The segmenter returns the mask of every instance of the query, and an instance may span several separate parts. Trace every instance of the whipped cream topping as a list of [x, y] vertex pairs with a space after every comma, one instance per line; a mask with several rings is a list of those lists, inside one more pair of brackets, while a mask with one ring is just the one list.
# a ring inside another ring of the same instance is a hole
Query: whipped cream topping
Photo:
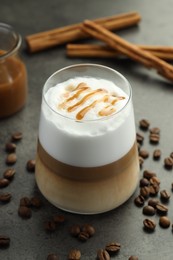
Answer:
[[76, 120], [92, 120], [102, 118], [116, 113], [124, 107], [128, 100], [128, 95], [112, 82], [107, 80], [87, 77], [77, 77], [58, 84], [55, 86], [49, 89], [45, 95], [45, 98], [50, 107], [55, 111], [67, 117], [72, 118]]

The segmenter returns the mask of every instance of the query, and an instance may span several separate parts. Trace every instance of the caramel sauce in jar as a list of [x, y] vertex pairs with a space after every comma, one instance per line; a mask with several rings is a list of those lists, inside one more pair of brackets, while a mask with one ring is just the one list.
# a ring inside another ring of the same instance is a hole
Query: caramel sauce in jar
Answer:
[[[0, 49], [0, 118], [6, 117], [12, 115], [21, 109], [24, 105], [26, 101], [27, 95], [27, 74], [26, 70], [25, 65], [19, 57], [18, 55], [18, 51], [21, 44], [21, 39], [18, 35], [13, 32], [12, 36], [10, 38], [10, 44], [14, 43], [11, 47], [8, 42], [9, 31], [7, 35], [6, 31], [12, 28], [4, 24], [0, 24], [0, 34], [6, 34], [3, 38], [4, 42], [2, 48], [4, 49]], [[8, 50], [9, 47], [9, 52]]]

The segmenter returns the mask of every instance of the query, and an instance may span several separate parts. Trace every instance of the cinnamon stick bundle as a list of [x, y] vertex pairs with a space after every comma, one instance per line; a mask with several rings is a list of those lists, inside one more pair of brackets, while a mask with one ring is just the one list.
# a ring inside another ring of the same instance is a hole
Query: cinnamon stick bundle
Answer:
[[97, 24], [94, 22], [87, 20], [84, 23], [82, 28], [84, 32], [89, 34], [91, 36], [104, 42], [113, 49], [130, 58], [135, 61], [140, 63], [149, 68], [155, 68], [158, 73], [159, 74], [171, 81], [173, 81], [173, 66], [166, 62], [155, 56], [149, 52], [142, 49], [134, 44], [131, 43], [123, 39], [117, 35], [111, 32], [102, 26]]
[[[50, 30], [48, 31], [38, 33], [27, 36], [25, 38], [28, 48], [31, 53], [39, 51], [55, 46], [66, 43], [85, 38], [89, 37], [88, 34], [84, 33], [81, 29], [82, 25], [82, 23], [77, 23], [79, 24], [75, 24]], [[129, 27], [138, 24], [141, 19], [141, 16], [136, 12], [127, 12], [129, 13], [125, 13], [117, 15], [101, 18], [93, 20], [94, 22], [99, 24], [110, 30], [116, 30]]]
[[[67, 44], [66, 46], [67, 56], [72, 57], [85, 57], [104, 58], [113, 58], [122, 56], [122, 54], [118, 51], [114, 49], [113, 49], [106, 45], [92, 44]], [[136, 45], [139, 47], [144, 50], [148, 51], [157, 57], [158, 57], [165, 60], [173, 60], [173, 47], [165, 46], [160, 46], [140, 45]]]

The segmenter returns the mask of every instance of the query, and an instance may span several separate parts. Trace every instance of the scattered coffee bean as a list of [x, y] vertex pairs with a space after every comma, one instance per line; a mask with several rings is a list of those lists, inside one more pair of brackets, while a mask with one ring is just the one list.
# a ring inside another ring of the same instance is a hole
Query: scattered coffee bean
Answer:
[[168, 201], [170, 198], [170, 193], [168, 191], [164, 190], [163, 190], [161, 191], [160, 192], [160, 198], [164, 201]]
[[144, 178], [140, 179], [140, 187], [149, 186], [150, 182], [147, 178]]
[[171, 158], [173, 158], [173, 152], [171, 152], [170, 155]]
[[160, 133], [160, 128], [156, 127], [154, 127], [150, 129], [150, 134], [155, 134], [159, 135]]
[[6, 192], [4, 193], [0, 193], [0, 202], [6, 203], [10, 201], [12, 196], [10, 193]]
[[56, 229], [56, 225], [54, 221], [52, 220], [48, 220], [50, 221], [46, 221], [44, 224], [44, 227], [46, 231], [50, 232], [54, 232]]
[[169, 227], [171, 223], [168, 217], [164, 216], [161, 216], [159, 220], [159, 222], [160, 226], [164, 228], [168, 228]]
[[160, 189], [160, 187], [157, 183], [153, 183], [153, 184], [149, 186], [150, 194], [150, 196], [156, 196], [158, 193]]
[[152, 177], [151, 177], [149, 181], [151, 185], [158, 184], [156, 185], [160, 185], [160, 179], [158, 177], [154, 176]]
[[9, 246], [10, 244], [10, 237], [9, 237], [5, 235], [0, 235], [0, 248], [5, 248]]
[[81, 229], [83, 233], [84, 232], [88, 233], [89, 237], [93, 236], [95, 233], [95, 229], [92, 225], [88, 224], [84, 224]]
[[166, 169], [172, 169], [173, 165], [173, 158], [169, 157], [166, 157], [164, 160], [164, 165]]
[[156, 174], [156, 173], [153, 172], [148, 170], [144, 170], [143, 175], [143, 177], [149, 179], [157, 175]]
[[144, 159], [148, 158], [149, 156], [149, 152], [147, 150], [141, 149], [139, 152], [139, 156], [143, 158]]
[[6, 163], [7, 165], [11, 165], [15, 164], [17, 160], [17, 156], [16, 153], [11, 153], [7, 155], [6, 159]]
[[80, 250], [76, 249], [72, 249], [69, 253], [68, 255], [68, 259], [71, 260], [77, 260], [81, 259], [81, 254]]
[[137, 143], [142, 144], [144, 140], [144, 136], [138, 133], [136, 133], [136, 137]]
[[142, 207], [144, 204], [145, 203], [145, 199], [142, 195], [138, 195], [134, 200], [135, 205], [139, 207]]
[[142, 168], [144, 161], [144, 160], [140, 155], [139, 158], [139, 164], [140, 168]]
[[137, 260], [140, 259], [136, 256], [130, 256], [128, 260]]
[[159, 160], [161, 156], [161, 150], [159, 149], [155, 149], [153, 153], [153, 159], [155, 160]]
[[78, 238], [79, 240], [84, 242], [88, 240], [90, 236], [88, 236], [90, 235], [86, 232], [81, 231], [78, 236]]
[[120, 251], [121, 245], [122, 244], [115, 242], [111, 242], [113, 243], [110, 243], [105, 246], [105, 250], [111, 255]]
[[150, 187], [146, 186], [142, 187], [140, 189], [140, 196], [141, 194], [144, 198], [148, 198], [150, 194]]
[[148, 130], [149, 126], [150, 126], [150, 122], [146, 119], [143, 119], [139, 121], [139, 127], [144, 130]]
[[47, 256], [47, 260], [59, 260], [59, 259], [58, 255], [54, 254], [50, 254]]
[[145, 219], [143, 222], [144, 228], [149, 231], [151, 231], [151, 232], [155, 230], [156, 224], [154, 220], [150, 219]]
[[57, 215], [53, 216], [53, 221], [57, 224], [61, 224], [65, 222], [65, 217], [62, 215]]
[[41, 200], [37, 197], [35, 196], [36, 197], [32, 197], [30, 200], [30, 205], [35, 208], [39, 208], [43, 205], [42, 204]]
[[79, 225], [74, 225], [72, 226], [71, 226], [70, 230], [70, 234], [75, 237], [76, 237], [80, 234], [81, 230]]
[[3, 188], [8, 186], [10, 182], [8, 179], [4, 178], [0, 178], [0, 188]]
[[14, 133], [13, 133], [11, 137], [12, 141], [18, 141], [22, 139], [23, 138], [23, 134], [20, 132], [16, 132]]
[[143, 214], [148, 216], [152, 216], [155, 215], [155, 211], [156, 212], [155, 208], [149, 205], [147, 207], [146, 205], [143, 209]]
[[97, 259], [100, 260], [110, 260], [110, 256], [108, 252], [107, 251], [103, 249], [99, 249], [97, 252]]
[[8, 168], [10, 169], [5, 170], [3, 174], [4, 178], [11, 180], [14, 176], [16, 172], [16, 170], [12, 168]]
[[159, 202], [156, 206], [157, 212], [162, 215], [166, 215], [168, 211], [168, 207], [167, 207], [164, 205], [160, 203]]
[[26, 168], [28, 172], [35, 172], [35, 167], [36, 161], [34, 160], [29, 160], [26, 165]]
[[27, 219], [31, 218], [32, 214], [32, 213], [31, 209], [25, 206], [20, 206], [18, 210], [18, 214], [21, 218], [26, 219]]
[[6, 144], [5, 147], [6, 152], [10, 153], [14, 153], [16, 150], [16, 144], [11, 142], [10, 142]]
[[26, 197], [22, 197], [20, 200], [20, 206], [29, 207], [31, 206], [31, 202], [30, 198]]
[[148, 201], [148, 205], [154, 207], [152, 208], [156, 208], [156, 206], [159, 202], [160, 203], [158, 199], [152, 198], [154, 199], [149, 199]]
[[149, 139], [151, 144], [158, 144], [160, 140], [160, 136], [157, 134], [150, 134]]

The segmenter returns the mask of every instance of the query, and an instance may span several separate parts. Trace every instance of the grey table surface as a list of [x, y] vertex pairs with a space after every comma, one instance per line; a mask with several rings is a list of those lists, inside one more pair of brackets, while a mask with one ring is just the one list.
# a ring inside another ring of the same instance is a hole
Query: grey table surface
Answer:
[[[27, 52], [25, 41], [23, 41], [22, 50], [22, 57], [27, 67], [29, 88], [27, 104], [24, 109], [15, 115], [7, 119], [0, 120], [0, 173], [1, 177], [6, 167], [4, 146], [14, 131], [22, 131], [23, 139], [17, 146], [18, 161], [15, 165], [16, 175], [10, 185], [2, 190], [12, 193], [12, 200], [6, 204], [0, 204], [0, 234], [10, 235], [11, 241], [10, 247], [4, 250], [0, 249], [0, 260], [41, 260], [46, 259], [49, 253], [57, 253], [61, 259], [67, 259], [68, 252], [73, 248], [77, 248], [81, 251], [83, 260], [95, 259], [97, 250], [104, 247], [106, 243], [113, 241], [121, 243], [120, 253], [110, 259], [128, 259], [130, 255], [137, 255], [140, 260], [149, 260], [161, 259], [168, 260], [172, 259], [173, 247], [172, 248], [173, 235], [171, 227], [167, 229], [160, 228], [158, 222], [158, 216], [153, 217], [157, 223], [155, 233], [148, 233], [143, 230], [143, 221], [145, 217], [142, 213], [142, 209], [135, 207], [133, 200], [139, 193], [139, 187], [135, 193], [125, 204], [110, 212], [98, 215], [86, 216], [72, 214], [61, 211], [50, 204], [40, 193], [36, 185], [34, 175], [25, 170], [27, 160], [35, 158], [40, 110], [42, 88], [45, 81], [52, 73], [61, 68], [72, 64], [88, 62], [103, 64], [119, 71], [129, 80], [132, 86], [136, 125], [136, 130], [144, 135], [145, 139], [143, 147], [150, 152], [150, 157], [145, 161], [140, 173], [141, 177], [144, 169], [155, 171], [161, 180], [161, 188], [166, 189], [171, 193], [171, 184], [173, 180], [173, 172], [163, 168], [163, 159], [173, 151], [173, 85], [161, 77], [153, 70], [148, 70], [140, 65], [128, 60], [108, 59], [78, 58], [74, 59], [66, 57], [65, 46], [57, 47], [32, 55]], [[161, 45], [172, 45], [173, 37], [173, 30], [172, 26], [173, 20], [172, 12], [173, 8], [173, 1], [169, 0], [161, 1], [155, 0], [151, 1], [125, 0], [100, 0], [96, 1], [90, 0], [85, 1], [81, 0], [50, 0], [24, 1], [0, 0], [0, 21], [10, 24], [24, 37], [30, 34], [82, 21], [87, 18], [91, 19], [136, 10], [143, 16], [139, 26], [120, 31], [119, 35], [132, 42], [140, 44]], [[139, 131], [138, 123], [141, 118], [145, 118], [150, 121], [152, 127], [161, 127], [161, 139], [158, 146], [162, 151], [162, 156], [159, 162], [152, 161], [152, 153], [156, 146], [149, 145], [148, 132]], [[43, 204], [42, 208], [33, 212], [32, 218], [23, 221], [17, 214], [20, 198], [26, 196], [30, 197], [35, 195], [39, 196]], [[68, 232], [69, 226], [75, 224], [92, 223], [96, 229], [96, 235], [83, 244], [71, 237]], [[67, 221], [51, 234], [46, 233], [42, 224], [56, 214], [63, 214]], [[168, 216], [173, 224], [173, 194], [171, 194]]]

